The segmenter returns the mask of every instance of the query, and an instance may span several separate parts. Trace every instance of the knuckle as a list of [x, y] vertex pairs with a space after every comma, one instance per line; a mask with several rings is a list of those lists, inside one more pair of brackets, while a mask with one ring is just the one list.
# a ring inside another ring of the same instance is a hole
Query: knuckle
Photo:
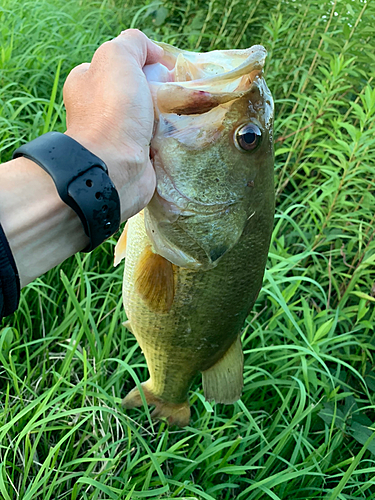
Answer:
[[71, 88], [72, 84], [74, 84], [75, 76], [74, 70], [71, 70], [66, 79], [63, 86], [63, 90], [64, 94]]
[[136, 38], [145, 38], [145, 36], [140, 30], [132, 28], [131, 28], [121, 32], [121, 36], [124, 36]]
[[84, 73], [89, 68], [90, 64], [88, 63], [83, 63], [79, 65], [72, 69], [70, 74], [75, 75], [73, 76]]
[[82, 63], [81, 65], [77, 66], [71, 70], [66, 79], [63, 86], [63, 97], [65, 101], [68, 97], [80, 83], [82, 77], [88, 69], [90, 65], [89, 63]]
[[73, 68], [68, 75], [65, 82], [65, 85], [69, 85], [74, 81], [81, 75], [87, 71], [90, 65], [89, 63], [83, 63]]
[[96, 57], [101, 56], [107, 56], [113, 53], [114, 49], [116, 49], [116, 47], [114, 43], [113, 45], [113, 41], [106, 41], [96, 50], [95, 55]]

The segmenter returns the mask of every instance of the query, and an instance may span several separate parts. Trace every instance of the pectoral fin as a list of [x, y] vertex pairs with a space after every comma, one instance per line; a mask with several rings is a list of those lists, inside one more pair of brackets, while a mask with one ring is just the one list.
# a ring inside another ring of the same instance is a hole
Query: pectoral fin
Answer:
[[121, 260], [125, 258], [126, 254], [127, 235], [129, 222], [127, 221], [125, 225], [124, 229], [116, 245], [114, 255], [114, 267], [116, 267], [121, 261]]
[[149, 308], [155, 312], [164, 313], [168, 312], [172, 306], [175, 292], [173, 264], [159, 254], [152, 252], [151, 246], [147, 246], [142, 253], [135, 271], [135, 289], [139, 295], [143, 298]]
[[240, 399], [243, 386], [243, 354], [240, 337], [238, 337], [221, 359], [216, 364], [206, 371], [202, 372], [203, 384], [204, 393], [206, 400], [211, 401], [213, 400], [217, 403], [231, 404]]

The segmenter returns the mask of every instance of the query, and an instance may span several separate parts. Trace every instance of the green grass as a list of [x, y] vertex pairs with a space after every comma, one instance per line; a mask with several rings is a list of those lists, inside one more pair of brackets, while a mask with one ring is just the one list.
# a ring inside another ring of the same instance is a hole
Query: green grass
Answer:
[[23, 289], [19, 311], [4, 321], [0, 336], [0, 500], [195, 498], [201, 500], [238, 500], [375, 499], [375, 373], [374, 369], [375, 263], [375, 131], [374, 42], [375, 9], [373, 1], [321, 2], [210, 0], [168, 0], [142, 4], [122, 1], [2, 0], [0, 7], [0, 160], [7, 161], [16, 146], [50, 129], [64, 131], [63, 82], [72, 67], [89, 59], [97, 46], [129, 26], [142, 28], [149, 36], [192, 50], [243, 47], [262, 42], [269, 51], [266, 70], [267, 82], [276, 100], [275, 128], [277, 212], [267, 271], [260, 296], [244, 327], [245, 389], [241, 401], [232, 406], [210, 405], [203, 400], [200, 380], [191, 390], [192, 425], [184, 430], [168, 429], [164, 423], [151, 423], [146, 408], [125, 413], [119, 402], [130, 388], [147, 377], [146, 363], [133, 337], [120, 325], [125, 318], [121, 303], [122, 269], [112, 267], [114, 239], [89, 255], [78, 255]]

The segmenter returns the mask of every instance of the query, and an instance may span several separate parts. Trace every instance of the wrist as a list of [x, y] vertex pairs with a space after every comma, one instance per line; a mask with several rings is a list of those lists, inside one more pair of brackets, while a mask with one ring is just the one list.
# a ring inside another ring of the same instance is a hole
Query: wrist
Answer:
[[19, 274], [22, 287], [86, 246], [89, 240], [85, 234], [80, 220], [76, 213], [60, 199], [52, 179], [41, 167], [31, 160], [21, 157], [1, 165], [0, 206], [0, 219], [14, 257]]
[[35, 162], [51, 176], [59, 196], [64, 203], [73, 209], [80, 219], [85, 233], [90, 239], [89, 245], [82, 250], [85, 252], [92, 251], [118, 230], [120, 225], [120, 200], [116, 188], [108, 175], [108, 169], [105, 163], [101, 159], [75, 140], [67, 135], [56, 132], [49, 132], [16, 149], [13, 154], [13, 158], [25, 157]]
[[109, 175], [119, 194], [121, 202], [121, 221], [123, 222], [141, 210], [148, 203], [152, 196], [155, 188], [155, 175], [149, 160], [149, 144], [144, 141], [144, 144], [138, 144], [129, 138], [126, 144], [120, 141], [114, 145], [101, 135], [84, 130], [71, 127], [66, 130], [65, 134], [72, 138], [101, 159], [107, 166]]

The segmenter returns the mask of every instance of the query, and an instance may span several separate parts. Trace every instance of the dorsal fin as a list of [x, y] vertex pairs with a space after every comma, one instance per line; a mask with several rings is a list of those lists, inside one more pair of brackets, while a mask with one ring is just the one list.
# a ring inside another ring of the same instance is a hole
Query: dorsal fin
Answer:
[[141, 255], [135, 271], [135, 289], [147, 304], [148, 307], [155, 312], [164, 313], [169, 311], [173, 303], [175, 290], [173, 264], [160, 255], [153, 252], [150, 245], [147, 245]]

